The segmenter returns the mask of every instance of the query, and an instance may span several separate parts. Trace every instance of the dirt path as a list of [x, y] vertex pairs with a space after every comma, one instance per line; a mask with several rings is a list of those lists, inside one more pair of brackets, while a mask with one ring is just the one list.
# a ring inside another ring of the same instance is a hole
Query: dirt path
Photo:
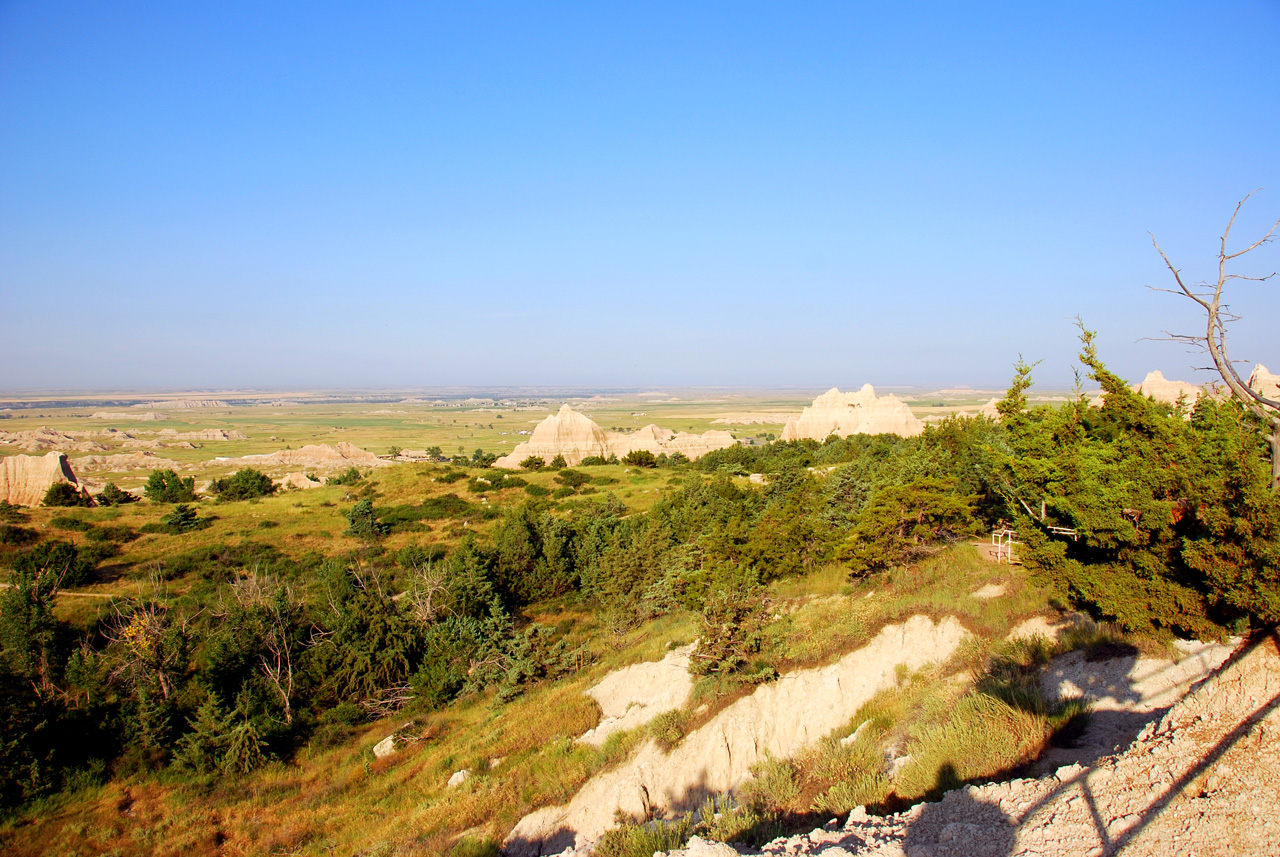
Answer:
[[[108, 599], [119, 596], [105, 593], [92, 593], [72, 592], [60, 590], [56, 592], [55, 597], [92, 598], [97, 598]], [[7, 589], [12, 587], [12, 584], [4, 583], [0, 583], [0, 589]]]

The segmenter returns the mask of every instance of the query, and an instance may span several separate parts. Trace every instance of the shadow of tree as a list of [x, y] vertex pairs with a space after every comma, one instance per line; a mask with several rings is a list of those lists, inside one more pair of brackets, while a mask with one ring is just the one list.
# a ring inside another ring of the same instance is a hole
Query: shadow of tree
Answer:
[[[940, 802], [926, 805], [917, 819], [908, 826], [904, 843], [906, 854], [932, 857], [1009, 857], [1013, 852], [1016, 840], [1016, 829], [1012, 821], [998, 805], [977, 800], [966, 790], [948, 791]], [[957, 780], [957, 774], [950, 765], [944, 765], [938, 776], [937, 789], [943, 789]]]

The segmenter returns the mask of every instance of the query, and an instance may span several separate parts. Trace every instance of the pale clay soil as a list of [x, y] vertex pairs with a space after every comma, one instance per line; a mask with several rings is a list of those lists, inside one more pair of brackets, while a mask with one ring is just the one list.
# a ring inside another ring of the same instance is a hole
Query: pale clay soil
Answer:
[[[1098, 695], [1099, 726], [1075, 751], [1085, 763], [1065, 764], [1045, 777], [968, 787], [948, 793], [939, 803], [921, 804], [896, 815], [875, 818], [861, 809], [810, 833], [776, 840], [755, 851], [696, 839], [667, 857], [727, 857], [738, 854], [911, 857], [1012, 857], [1016, 855], [1122, 855], [1127, 857], [1280, 855], [1280, 639], [1274, 631], [1238, 646], [1224, 667], [1182, 696], [1195, 662], [1207, 667], [1222, 653], [1212, 646], [1197, 647], [1170, 668], [1153, 669], [1141, 659], [1130, 665], [1129, 682], [1116, 681], [1124, 663], [1098, 662], [1093, 689]], [[1143, 713], [1155, 718], [1113, 754], [1101, 755], [1098, 747], [1124, 733], [1114, 724], [1122, 713], [1131, 721]], [[1089, 682], [1082, 660], [1060, 662], [1046, 680], [1064, 687]]]

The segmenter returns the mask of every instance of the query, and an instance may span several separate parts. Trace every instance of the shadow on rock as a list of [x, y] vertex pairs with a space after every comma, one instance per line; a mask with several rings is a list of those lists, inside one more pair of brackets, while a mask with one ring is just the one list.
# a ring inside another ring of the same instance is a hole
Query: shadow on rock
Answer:
[[527, 839], [523, 837], [514, 837], [505, 841], [500, 853], [509, 857], [542, 857], [542, 855], [555, 855], [573, 849], [575, 845], [575, 832], [566, 828], [561, 828], [542, 837], [535, 839]]
[[[939, 803], [925, 804], [919, 816], [908, 825], [903, 848], [907, 857], [1009, 857], [1013, 851], [1016, 839], [1016, 829], [1012, 820], [996, 805], [976, 800], [967, 788], [948, 792]], [[956, 774], [948, 765], [939, 772], [939, 783], [954, 781]]]

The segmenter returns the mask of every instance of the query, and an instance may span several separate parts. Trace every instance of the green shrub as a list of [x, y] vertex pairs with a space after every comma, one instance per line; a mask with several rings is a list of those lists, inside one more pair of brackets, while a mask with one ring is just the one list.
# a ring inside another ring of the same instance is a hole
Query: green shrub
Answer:
[[538, 498], [550, 496], [551, 490], [541, 485], [531, 483], [525, 486], [525, 491], [529, 496]]
[[905, 563], [919, 556], [934, 543], [973, 532], [977, 524], [972, 514], [976, 497], [957, 494], [957, 479], [921, 478], [904, 485], [888, 486], [876, 492], [859, 517], [843, 553], [855, 576]]
[[197, 511], [193, 508], [186, 504], [178, 503], [172, 511], [161, 519], [161, 523], [166, 527], [168, 532], [178, 534], [200, 528], [208, 523], [199, 519]]
[[547, 465], [545, 461], [542, 457], [531, 455], [520, 462], [520, 467], [525, 470], [534, 471], [540, 470]]
[[328, 485], [354, 485], [363, 478], [355, 466], [351, 466], [346, 470], [336, 476], [328, 478], [325, 483]]
[[222, 501], [246, 500], [270, 495], [275, 493], [278, 487], [268, 475], [251, 468], [243, 468], [231, 476], [223, 479], [214, 479], [210, 485], [210, 491]]
[[49, 572], [61, 579], [61, 585], [69, 587], [79, 586], [89, 582], [96, 565], [95, 559], [85, 551], [81, 551], [71, 544], [56, 540], [42, 543], [20, 556], [14, 563], [15, 572], [34, 574], [41, 572]]
[[628, 821], [604, 834], [594, 848], [594, 854], [598, 857], [653, 857], [654, 853], [677, 849], [686, 842], [693, 827], [692, 816], [686, 816], [682, 819], [671, 822], [656, 821], [645, 824]]
[[501, 851], [499, 843], [491, 838], [476, 839], [470, 836], [464, 836], [448, 851], [448, 857], [499, 857]]
[[19, 546], [24, 546], [38, 541], [40, 536], [35, 530], [15, 525], [5, 523], [0, 525], [0, 545]]
[[25, 523], [30, 517], [19, 507], [4, 500], [0, 502], [0, 522], [9, 523]]
[[520, 477], [512, 475], [500, 470], [488, 470], [469, 479], [468, 488], [474, 493], [483, 493], [489, 491], [500, 490], [527, 486], [527, 481]]
[[363, 539], [372, 540], [386, 534], [390, 531], [390, 526], [380, 521], [370, 500], [365, 499], [357, 502], [348, 512], [346, 516], [349, 522], [347, 534]]
[[653, 468], [658, 466], [657, 460], [653, 453], [646, 450], [633, 450], [625, 455], [622, 459], [622, 463], [628, 466], [646, 468]]
[[137, 501], [138, 497], [128, 492], [122, 490], [113, 482], [108, 482], [101, 493], [96, 498], [97, 503], [101, 506], [116, 506], [123, 505]]
[[379, 512], [378, 517], [381, 522], [390, 528], [389, 532], [409, 531], [416, 522], [460, 518], [483, 514], [485, 510], [479, 508], [475, 505], [452, 494], [442, 496], [428, 498], [418, 505], [400, 505], [387, 508]]
[[562, 485], [576, 489], [592, 481], [591, 477], [579, 471], [566, 468], [557, 473], [555, 480]]
[[579, 466], [588, 467], [607, 465], [609, 463], [607, 459], [601, 456], [587, 456], [580, 462]]
[[91, 522], [75, 517], [64, 515], [59, 515], [53, 517], [50, 521], [50, 525], [60, 529], [72, 531], [87, 532], [93, 530], [94, 526]]
[[657, 715], [649, 722], [649, 730], [655, 741], [664, 751], [669, 752], [682, 741], [686, 734], [685, 730], [688, 722], [688, 713], [682, 710], [672, 710]]
[[154, 502], [177, 503], [190, 503], [196, 500], [194, 485], [194, 477], [183, 478], [178, 476], [175, 471], [168, 469], [163, 470], [154, 470], [150, 472], [144, 491], [147, 498]]
[[751, 768], [753, 776], [740, 787], [739, 796], [743, 805], [762, 817], [776, 817], [795, 808], [795, 803], [801, 792], [795, 764], [788, 760], [778, 760], [766, 751], [764, 758]]
[[68, 482], [57, 482], [50, 485], [46, 492], [41, 504], [48, 507], [74, 507], [89, 506], [91, 502], [88, 496], [75, 486]]

